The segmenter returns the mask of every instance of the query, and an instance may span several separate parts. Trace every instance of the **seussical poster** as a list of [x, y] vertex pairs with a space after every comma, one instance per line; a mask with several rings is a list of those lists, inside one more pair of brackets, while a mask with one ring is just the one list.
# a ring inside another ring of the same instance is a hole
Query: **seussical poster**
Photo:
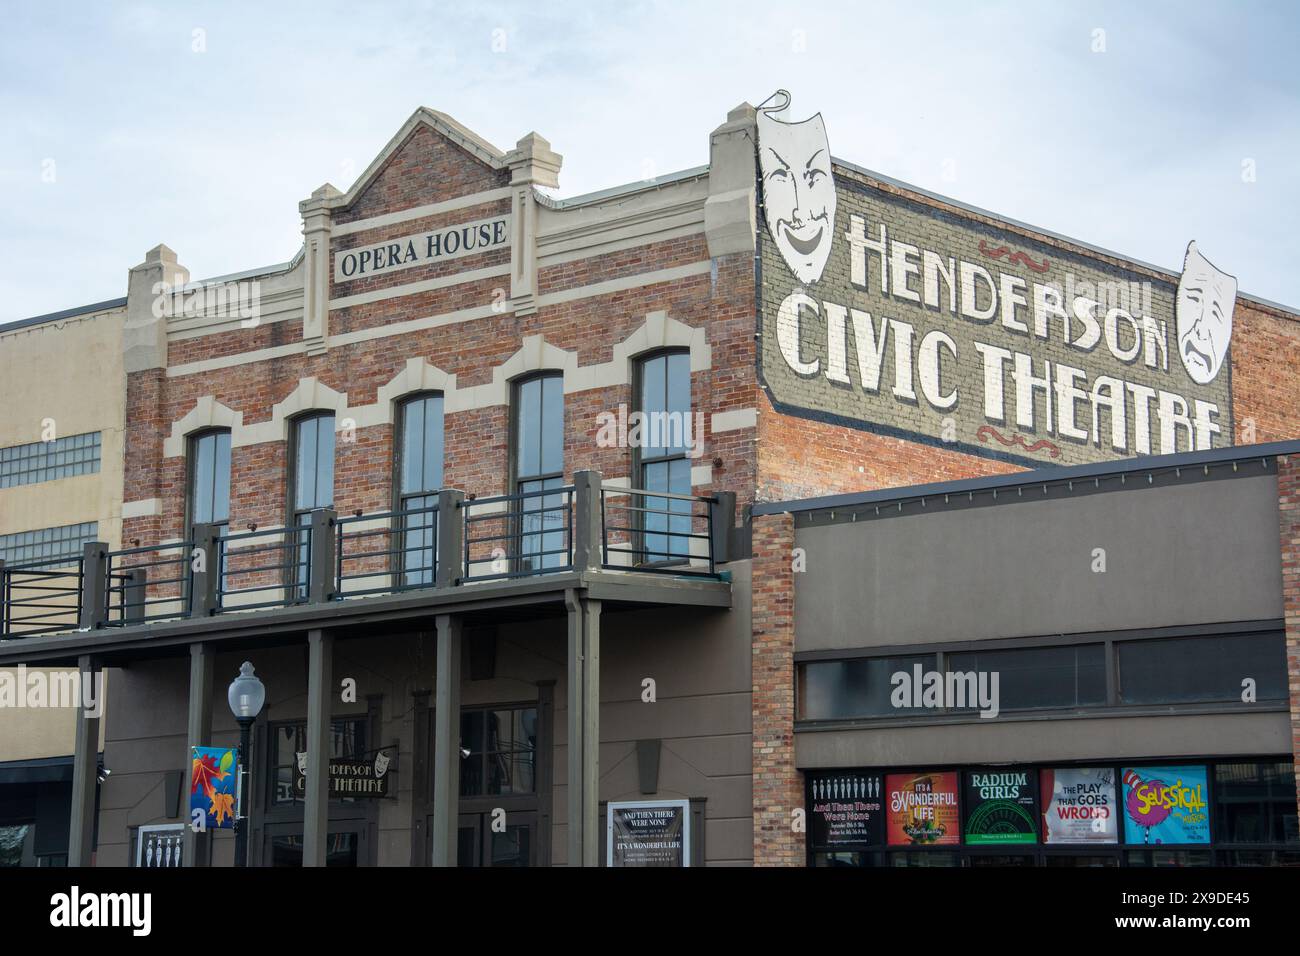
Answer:
[[1126, 843], [1147, 845], [1162, 844], [1207, 844], [1211, 841], [1208, 808], [1207, 767], [1201, 766], [1180, 766], [1123, 768], [1121, 772]]

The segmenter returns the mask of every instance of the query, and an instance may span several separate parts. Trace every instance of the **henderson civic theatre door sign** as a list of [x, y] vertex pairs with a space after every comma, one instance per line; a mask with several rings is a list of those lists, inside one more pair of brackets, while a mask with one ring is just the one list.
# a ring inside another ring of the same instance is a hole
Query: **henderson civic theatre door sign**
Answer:
[[[381, 798], [389, 796], [389, 770], [392, 759], [385, 748], [376, 752], [373, 761], [349, 758], [331, 758], [329, 762], [329, 797], [358, 797]], [[299, 798], [305, 796], [308, 753], [296, 751], [294, 767], [294, 790]]]
[[1187, 246], [1180, 280], [1017, 224], [999, 225], [996, 218], [938, 197], [910, 196], [879, 177], [831, 159], [824, 118], [787, 119], [790, 95], [779, 90], [756, 110], [757, 151], [762, 219], [759, 242], [762, 380], [778, 411], [1031, 466], [1078, 464], [1130, 456], [1208, 449], [1233, 444], [1230, 343], [1237, 281], [1208, 262], [1194, 241]]

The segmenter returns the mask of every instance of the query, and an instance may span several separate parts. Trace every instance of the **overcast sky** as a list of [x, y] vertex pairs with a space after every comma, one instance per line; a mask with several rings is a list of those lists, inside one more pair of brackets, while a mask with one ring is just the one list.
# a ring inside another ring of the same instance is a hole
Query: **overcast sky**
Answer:
[[288, 260], [301, 244], [297, 203], [326, 180], [345, 190], [420, 104], [446, 112], [504, 150], [534, 129], [564, 155], [560, 195], [575, 195], [708, 162], [708, 135], [740, 101], [759, 102], [779, 86], [792, 91], [792, 119], [822, 111], [834, 155], [929, 190], [1177, 271], [1189, 238], [1248, 293], [1300, 307], [1295, 223], [1300, 206], [1300, 86], [1293, 64], [1300, 23], [1296, 3], [896, 2], [694, 2], [434, 3], [31, 3], [5, 9], [0, 51], [0, 323], [125, 295], [127, 270], [160, 241], [172, 247], [197, 279]]

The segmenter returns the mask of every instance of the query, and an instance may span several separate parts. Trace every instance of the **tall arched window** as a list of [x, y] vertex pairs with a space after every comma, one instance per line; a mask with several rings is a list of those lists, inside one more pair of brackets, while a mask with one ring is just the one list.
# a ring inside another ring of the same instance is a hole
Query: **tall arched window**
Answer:
[[437, 492], [442, 488], [444, 479], [444, 400], [441, 394], [419, 394], [403, 400], [398, 407], [398, 437], [395, 455], [395, 498], [400, 532], [399, 555], [400, 584], [404, 586], [428, 585], [434, 582], [437, 513], [432, 509], [437, 507]]
[[[637, 410], [642, 413], [641, 439], [634, 449], [635, 470], [640, 489], [683, 495], [691, 494], [690, 456], [692, 449], [704, 437], [696, 433], [691, 407], [690, 357], [686, 350], [656, 352], [637, 361], [636, 388]], [[681, 559], [689, 555], [691, 524], [691, 507], [688, 501], [646, 496], [642, 518], [641, 559], [650, 563]]]
[[[290, 450], [289, 480], [290, 525], [306, 525], [313, 510], [332, 507], [334, 502], [335, 417], [334, 412], [312, 412], [293, 420]], [[306, 532], [297, 534], [296, 563], [290, 570], [289, 580], [297, 584], [300, 599], [305, 597], [308, 578], [310, 538]]]
[[[514, 386], [512, 459], [514, 491], [520, 494], [533, 493], [563, 486], [564, 413], [563, 404], [563, 378], [560, 373], [547, 372], [515, 382]], [[520, 570], [539, 570], [563, 566], [567, 561], [564, 529], [567, 524], [562, 495], [531, 495], [522, 500], [518, 508], [517, 538]]]
[[225, 530], [229, 521], [231, 454], [231, 433], [227, 430], [208, 430], [188, 437], [186, 515], [187, 529], [196, 524], [214, 524]]

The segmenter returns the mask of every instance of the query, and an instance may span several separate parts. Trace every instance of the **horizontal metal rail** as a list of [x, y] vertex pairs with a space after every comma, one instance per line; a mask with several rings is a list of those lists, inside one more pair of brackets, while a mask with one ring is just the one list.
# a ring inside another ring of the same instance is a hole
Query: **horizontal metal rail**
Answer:
[[2, 567], [0, 574], [0, 638], [17, 638], [75, 630], [78, 626], [80, 605], [83, 588], [83, 559], [79, 557], [59, 557], [26, 562]]
[[[217, 580], [215, 614], [289, 606], [306, 603], [312, 530], [310, 525], [295, 525], [223, 535], [217, 540], [218, 566], [220, 570]], [[260, 601], [242, 601], [241, 597], [279, 591], [279, 599]], [[244, 564], [245, 560], [268, 554], [280, 554], [284, 560]], [[264, 540], [278, 536], [281, 541], [237, 547], [240, 542]], [[245, 579], [251, 576], [258, 582], [238, 587], [231, 587], [232, 579]]]
[[[573, 569], [574, 486], [568, 485], [463, 501], [463, 582], [517, 579]], [[475, 533], [475, 527], [488, 522], [501, 522], [502, 533]], [[528, 506], [535, 500], [548, 498], [559, 499], [554, 503], [541, 502], [535, 506]], [[550, 536], [561, 535], [563, 539], [553, 548]], [[474, 570], [475, 565], [489, 564], [490, 571]], [[525, 547], [528, 541], [536, 541], [537, 547]], [[552, 555], [561, 560], [547, 564]], [[486, 508], [492, 508], [488, 513], [474, 513]]]
[[104, 626], [117, 627], [146, 622], [189, 617], [191, 608], [192, 580], [191, 556], [192, 542], [181, 541], [151, 546], [140, 546], [108, 552], [105, 557], [106, 601]]
[[[683, 576], [716, 577], [716, 563], [714, 551], [714, 506], [719, 502], [716, 497], [639, 489], [601, 488], [601, 520], [602, 564], [604, 568]], [[622, 564], [611, 561], [611, 555], [627, 555], [630, 563]], [[702, 542], [702, 548], [692, 549], [692, 542]], [[696, 523], [702, 523], [705, 530], [695, 531]], [[611, 501], [612, 498], [627, 498], [625, 502]]]
[[[374, 514], [363, 514], [337, 518], [336, 578], [336, 598], [399, 592], [435, 586], [437, 570], [438, 504], [428, 506], [395, 510]], [[386, 579], [387, 583], [366, 587], [345, 587], [346, 582], [377, 579]], [[387, 526], [367, 529], [349, 529], [350, 524], [386, 521]], [[369, 539], [384, 537], [391, 546], [382, 547], [369, 543]], [[426, 517], [427, 523], [410, 525], [405, 522], [412, 517]], [[366, 551], [348, 550], [348, 544], [374, 548]], [[413, 546], [410, 542], [413, 537], [428, 538], [424, 543]]]

